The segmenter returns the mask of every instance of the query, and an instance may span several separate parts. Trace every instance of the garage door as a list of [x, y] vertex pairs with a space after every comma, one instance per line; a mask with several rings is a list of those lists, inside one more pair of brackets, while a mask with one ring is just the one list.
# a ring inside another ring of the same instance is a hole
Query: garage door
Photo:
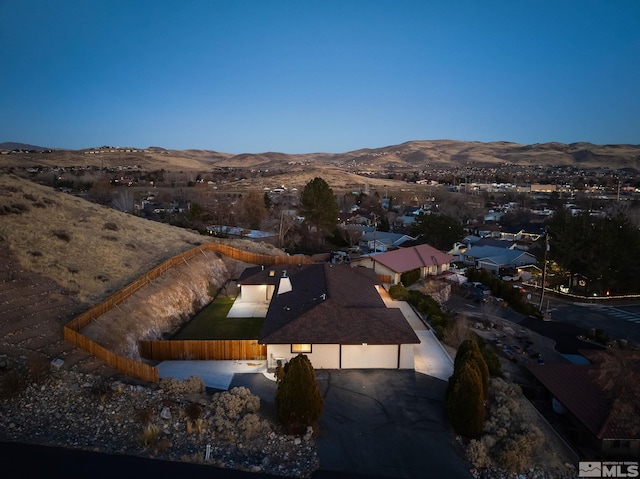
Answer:
[[342, 345], [341, 366], [344, 369], [372, 368], [393, 369], [398, 369], [398, 345]]

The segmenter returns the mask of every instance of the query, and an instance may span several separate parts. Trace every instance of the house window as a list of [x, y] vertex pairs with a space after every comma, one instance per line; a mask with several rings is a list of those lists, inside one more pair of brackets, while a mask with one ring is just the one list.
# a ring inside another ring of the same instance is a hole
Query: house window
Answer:
[[312, 351], [312, 345], [310, 344], [292, 344], [291, 347], [291, 352], [294, 353], [311, 353]]

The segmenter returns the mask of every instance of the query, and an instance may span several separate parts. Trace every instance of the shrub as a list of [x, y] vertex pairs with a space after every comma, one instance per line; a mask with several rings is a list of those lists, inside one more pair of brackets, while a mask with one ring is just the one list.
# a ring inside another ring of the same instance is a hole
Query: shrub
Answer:
[[28, 376], [33, 382], [40, 383], [50, 375], [51, 369], [50, 363], [48, 359], [42, 356], [32, 356], [27, 360]]
[[158, 441], [160, 433], [160, 428], [154, 424], [150, 423], [145, 428], [140, 436], [140, 440], [143, 445], [147, 446], [152, 444]]
[[28, 383], [27, 378], [19, 371], [15, 369], [10, 369], [0, 374], [0, 399], [8, 399], [17, 396], [27, 387]]
[[278, 385], [275, 399], [278, 418], [281, 423], [288, 432], [296, 434], [303, 434], [308, 426], [315, 426], [321, 415], [324, 401], [319, 389], [311, 363], [306, 355], [299, 354], [286, 364], [284, 369], [285, 373], [283, 379]]
[[389, 293], [391, 297], [395, 300], [397, 300], [404, 301], [408, 299], [408, 292], [404, 286], [400, 284], [396, 284], [398, 285], [392, 285], [389, 289]]
[[496, 353], [491, 349], [487, 343], [481, 336], [475, 335], [480, 351], [489, 370], [490, 376], [496, 377], [500, 377], [502, 374], [500, 361]]
[[114, 231], [118, 231], [119, 228], [118, 228], [117, 224], [116, 224], [112, 222], [108, 222], [103, 225], [103, 229]]
[[401, 280], [402, 284], [406, 286], [411, 286], [409, 285], [413, 284], [420, 279], [420, 269], [415, 269], [401, 274]]
[[192, 421], [196, 421], [201, 416], [202, 412], [202, 407], [197, 403], [190, 403], [185, 409], [186, 414]]
[[52, 235], [61, 240], [68, 242], [71, 240], [70, 234], [66, 232], [61, 230], [54, 230], [53, 232], [52, 230]]

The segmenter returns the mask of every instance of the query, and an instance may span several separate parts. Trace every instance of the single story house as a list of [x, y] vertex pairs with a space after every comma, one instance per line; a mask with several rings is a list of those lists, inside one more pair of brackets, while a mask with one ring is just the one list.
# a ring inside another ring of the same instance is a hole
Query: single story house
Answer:
[[270, 303], [259, 338], [259, 343], [267, 345], [268, 366], [275, 367], [277, 360], [286, 361], [300, 353], [307, 355], [315, 369], [385, 368], [390, 369], [414, 369], [414, 344], [419, 344], [420, 340], [400, 310], [395, 308], [387, 308], [379, 292], [382, 286], [373, 270], [341, 264], [320, 263], [316, 264], [293, 266], [284, 270], [252, 268], [244, 273], [239, 280], [242, 299]]
[[374, 255], [362, 256], [351, 261], [354, 263], [374, 270], [376, 274], [390, 276], [391, 278], [391, 284], [400, 284], [402, 274], [413, 270], [419, 269], [421, 279], [431, 275], [438, 275], [448, 270], [451, 262], [455, 261], [454, 257], [435, 248], [427, 244], [422, 244], [415, 246], [396, 250]]
[[523, 266], [536, 264], [537, 261], [535, 256], [527, 252], [520, 250], [507, 249], [494, 246], [473, 246], [465, 251], [462, 257], [462, 261], [469, 266], [474, 266], [478, 268], [483, 268], [496, 274], [498, 274], [501, 268], [517, 268]]
[[[638, 459], [640, 455], [640, 405], [638, 398], [640, 394], [640, 371], [638, 367], [638, 353], [633, 351], [618, 351], [614, 353], [607, 351], [585, 350], [579, 353], [588, 359], [588, 364], [531, 364], [527, 367], [545, 391], [544, 396], [550, 401], [554, 411], [573, 432], [572, 440], [580, 448], [585, 448], [590, 451], [596, 449], [601, 457], [588, 456], [594, 459]], [[624, 373], [620, 369], [620, 360], [625, 362]], [[615, 354], [618, 358], [606, 357]]]
[[360, 246], [366, 250], [364, 251], [373, 251], [384, 252], [401, 247], [405, 242], [417, 239], [405, 234], [379, 231], [366, 231], [360, 239]]

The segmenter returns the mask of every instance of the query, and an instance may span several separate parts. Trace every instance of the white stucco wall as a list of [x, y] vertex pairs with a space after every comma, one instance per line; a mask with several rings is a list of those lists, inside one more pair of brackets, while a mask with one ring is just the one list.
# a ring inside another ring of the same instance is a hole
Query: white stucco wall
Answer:
[[258, 303], [263, 302], [270, 301], [274, 289], [274, 285], [242, 285], [239, 300], [242, 302], [251, 302]]
[[[304, 353], [309, 359], [314, 369], [340, 369], [339, 358], [340, 354], [339, 345], [335, 344], [312, 344], [312, 353]], [[267, 346], [267, 356], [269, 360], [269, 367], [275, 367], [275, 362], [277, 358], [285, 358], [287, 361], [296, 356], [298, 353], [291, 353], [291, 344], [271, 344]]]
[[400, 369], [415, 369], [414, 356], [414, 344], [405, 344], [401, 346], [400, 361]]

